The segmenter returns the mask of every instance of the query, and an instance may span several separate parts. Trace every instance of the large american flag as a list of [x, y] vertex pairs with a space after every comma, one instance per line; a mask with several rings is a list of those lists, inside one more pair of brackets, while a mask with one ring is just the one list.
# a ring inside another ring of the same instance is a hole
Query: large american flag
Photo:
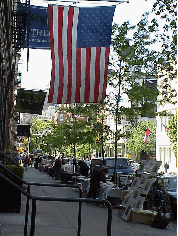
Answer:
[[109, 51], [111, 35], [113, 14], [114, 15], [115, 6], [85, 7], [77, 7], [49, 5], [49, 19], [50, 39], [52, 58], [52, 76], [48, 99], [49, 103], [59, 104], [82, 103], [80, 102], [91, 103], [98, 103], [104, 101], [106, 90], [106, 80], [108, 69]]

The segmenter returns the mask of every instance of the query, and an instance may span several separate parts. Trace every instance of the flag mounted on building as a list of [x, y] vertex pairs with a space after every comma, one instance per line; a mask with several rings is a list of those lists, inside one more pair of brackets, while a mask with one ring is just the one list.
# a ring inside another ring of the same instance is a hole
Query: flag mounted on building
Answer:
[[[23, 47], [27, 48], [29, 45], [29, 48], [42, 49], [50, 49], [49, 24], [48, 26], [48, 8], [46, 7], [31, 5], [28, 6], [28, 12], [27, 9], [27, 4], [25, 3], [18, 2], [17, 7], [17, 13], [19, 17], [19, 21], [20, 19], [22, 21], [20, 25], [17, 34], [18, 34], [18, 38], [24, 38], [24, 43]], [[23, 25], [21, 24], [27, 24], [26, 20], [28, 16], [28, 21], [29, 27], [28, 29], [23, 31], [22, 27]], [[29, 40], [27, 36], [27, 32], [29, 29]]]
[[145, 132], [144, 142], [148, 143], [147, 142], [149, 137], [152, 133], [148, 128]]
[[48, 103], [59, 104], [65, 104], [86, 102], [87, 103], [98, 103], [104, 101], [106, 90], [106, 80], [108, 69], [109, 52], [112, 26], [112, 21], [115, 9], [115, 6], [80, 7], [57, 6], [49, 5], [49, 20], [50, 40], [52, 56], [52, 76], [48, 99]]

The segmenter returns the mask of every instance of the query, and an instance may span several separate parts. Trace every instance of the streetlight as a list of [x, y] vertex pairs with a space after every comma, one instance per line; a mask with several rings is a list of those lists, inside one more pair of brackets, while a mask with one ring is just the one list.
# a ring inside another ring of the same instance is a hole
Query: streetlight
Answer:
[[118, 134], [117, 130], [118, 126], [118, 117], [119, 111], [118, 113], [119, 107], [120, 94], [121, 90], [120, 92], [121, 82], [121, 69], [122, 71], [121, 64], [121, 60], [120, 63], [119, 78], [119, 84], [118, 82], [119, 88], [118, 94], [114, 97], [116, 97], [116, 104], [115, 119], [115, 159], [114, 174], [114, 183], [117, 184], [117, 148]]

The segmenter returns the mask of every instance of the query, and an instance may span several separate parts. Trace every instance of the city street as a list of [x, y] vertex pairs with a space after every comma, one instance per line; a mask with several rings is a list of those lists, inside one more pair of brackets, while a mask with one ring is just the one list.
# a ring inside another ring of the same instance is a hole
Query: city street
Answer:
[[[38, 236], [77, 236], [78, 203], [58, 202], [46, 202], [38, 201], [37, 203], [36, 222], [35, 235]], [[150, 236], [177, 236], [177, 226], [176, 222], [170, 222], [166, 229], [157, 229], [147, 225], [126, 222], [118, 217], [118, 209], [113, 209], [112, 214], [112, 236]], [[107, 207], [103, 207], [89, 203], [82, 203], [82, 215], [81, 236], [106, 236], [107, 232]], [[22, 195], [22, 205], [20, 214], [10, 213], [12, 214], [2, 213], [0, 215], [1, 232], [3, 236], [22, 236], [24, 227], [26, 197]], [[69, 197], [79, 197], [79, 192], [75, 189], [65, 188], [43, 187], [33, 186], [31, 189], [31, 194], [37, 196]], [[59, 181], [51, 178], [45, 173], [33, 168], [29, 168], [25, 173], [24, 179], [29, 182], [52, 183], [59, 183]], [[28, 236], [30, 233], [30, 213], [29, 217]], [[30, 212], [31, 210], [31, 204], [30, 206]]]

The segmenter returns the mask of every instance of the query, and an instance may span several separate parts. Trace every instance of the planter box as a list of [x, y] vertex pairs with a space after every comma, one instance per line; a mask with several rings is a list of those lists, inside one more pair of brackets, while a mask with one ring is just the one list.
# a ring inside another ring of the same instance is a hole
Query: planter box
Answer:
[[[0, 178], [0, 194], [1, 198], [0, 207], [0, 212], [9, 213], [20, 213], [21, 203], [21, 192], [15, 187], [2, 178]], [[17, 179], [18, 178], [13, 178], [10, 174], [1, 169], [0, 168], [0, 172], [15, 183], [22, 187], [22, 181]], [[16, 174], [20, 173], [22, 174], [18, 174], [22, 176], [19, 176], [22, 177], [23, 170], [22, 172], [22, 169], [24, 168], [20, 167], [12, 166], [8, 168], [14, 172], [15, 173], [16, 171]], [[21, 170], [18, 168], [22, 168]]]

